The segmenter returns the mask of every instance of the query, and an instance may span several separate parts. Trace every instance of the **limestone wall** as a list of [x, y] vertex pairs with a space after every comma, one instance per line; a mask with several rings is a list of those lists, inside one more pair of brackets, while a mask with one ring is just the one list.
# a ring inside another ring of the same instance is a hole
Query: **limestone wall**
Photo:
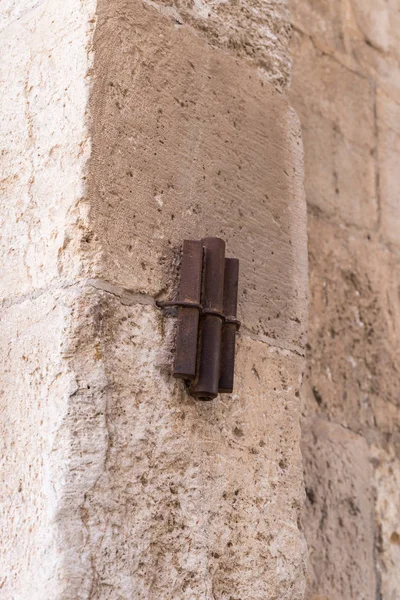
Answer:
[[[289, 19], [286, 4], [280, 1], [235, 5], [112, 1], [55, 3], [48, 1], [2, 4], [1, 73], [3, 157], [1, 219], [2, 240], [1, 315], [1, 436], [2, 444], [0, 593], [2, 600], [155, 599], [300, 599], [304, 595], [306, 546], [298, 521], [304, 493], [300, 450], [299, 391], [304, 364], [306, 317], [306, 226], [301, 135], [298, 121], [284, 94], [289, 80]], [[238, 343], [235, 393], [210, 403], [195, 402], [171, 375], [174, 320], [160, 315], [154, 299], [175, 294], [182, 239], [218, 234], [227, 241], [227, 251], [241, 260], [239, 315], [244, 325]]]
[[354, 598], [366, 600], [394, 600], [400, 597], [400, 514], [399, 491], [400, 462], [399, 349], [400, 319], [400, 205], [399, 190], [400, 132], [398, 124], [400, 116], [399, 9], [398, 2], [325, 1], [291, 0], [293, 30], [292, 43], [293, 66], [291, 100], [301, 119], [304, 140], [308, 223], [310, 285], [308, 371], [302, 393], [304, 412], [302, 445], [307, 499], [303, 521], [309, 548], [309, 568], [307, 600], [338, 600]]
[[60, 533], [61, 523], [79, 518], [78, 505], [67, 507], [73, 466], [70, 461], [72, 440], [67, 424], [71, 409], [70, 401], [80, 387], [71, 360], [77, 340], [76, 324], [83, 316], [80, 308], [82, 291], [80, 282], [85, 269], [78, 250], [87, 224], [87, 210], [83, 201], [87, 159], [90, 154], [87, 108], [89, 97], [88, 75], [91, 65], [90, 42], [93, 28], [94, 2], [35, 2], [27, 1], [7, 2], [1, 4], [0, 59], [0, 135], [1, 141], [0, 188], [1, 192], [0, 219], [1, 236], [0, 285], [1, 316], [0, 323], [0, 438], [1, 442], [0, 519], [0, 597], [5, 600], [61, 598], [69, 583], [64, 566], [70, 551]]

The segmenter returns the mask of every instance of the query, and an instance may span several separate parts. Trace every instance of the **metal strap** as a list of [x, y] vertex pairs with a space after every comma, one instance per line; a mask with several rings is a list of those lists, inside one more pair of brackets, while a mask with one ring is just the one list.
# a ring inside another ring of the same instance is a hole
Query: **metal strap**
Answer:
[[188, 301], [171, 300], [173, 301], [156, 301], [156, 306], [162, 309], [164, 308], [181, 307], [193, 308], [198, 309], [201, 315], [212, 315], [220, 317], [225, 324], [231, 324], [236, 325], [238, 331], [242, 323], [235, 317], [231, 316], [227, 316], [213, 309], [204, 308], [201, 304]]

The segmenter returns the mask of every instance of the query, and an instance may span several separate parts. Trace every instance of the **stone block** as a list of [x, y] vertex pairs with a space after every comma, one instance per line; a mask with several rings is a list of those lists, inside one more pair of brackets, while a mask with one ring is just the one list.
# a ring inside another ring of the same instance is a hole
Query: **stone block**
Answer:
[[153, 296], [173, 296], [177, 265], [182, 239], [218, 235], [226, 240], [228, 254], [241, 260], [239, 314], [245, 326], [252, 334], [289, 348], [303, 349], [304, 340], [306, 281], [303, 178], [302, 148], [298, 122], [286, 99], [275, 91], [258, 73], [236, 58], [210, 46], [188, 29], [174, 26], [152, 8], [133, 3], [123, 5], [123, 20], [112, 17], [115, 7], [103, 2], [99, 17], [95, 47], [95, 78], [91, 106], [94, 117], [92, 131], [93, 154], [90, 166], [88, 195], [93, 207], [91, 215], [95, 231], [101, 232], [102, 255], [101, 278], [132, 291], [145, 292]]
[[398, 500], [400, 485], [400, 462], [394, 448], [389, 446], [385, 449], [374, 446], [371, 451], [374, 470], [374, 483], [376, 502], [377, 546], [377, 564], [380, 580], [379, 588], [382, 598], [397, 600], [400, 596], [400, 573], [399, 569], [400, 559], [400, 509]]
[[77, 252], [87, 233], [86, 209], [83, 204], [85, 167], [90, 149], [87, 126], [89, 89], [88, 73], [91, 63], [91, 55], [88, 51], [93, 25], [94, 0], [83, 5], [79, 2], [62, 3], [52, 0], [44, 3], [9, 3], [2, 16], [11, 16], [6, 26], [0, 33], [0, 98], [2, 153], [0, 181], [1, 205], [0, 213], [2, 266], [0, 273], [0, 300], [43, 288], [56, 281], [73, 279], [82, 271], [81, 262], [76, 259]]
[[374, 0], [374, 2], [366, 2], [362, 0], [351, 0], [352, 9], [356, 23], [363, 35], [367, 43], [381, 52], [392, 56], [399, 61], [400, 57], [400, 16], [398, 3], [394, 0], [387, 2], [384, 0]]
[[305, 472], [306, 498], [303, 517], [309, 553], [308, 582], [306, 596], [307, 600], [325, 599], [334, 600], [356, 598], [362, 600], [376, 600], [376, 586], [374, 562], [374, 510], [372, 480], [372, 468], [369, 460], [367, 444], [363, 438], [338, 425], [315, 418], [303, 423], [302, 449]]
[[400, 284], [399, 258], [367, 233], [364, 238], [358, 231], [352, 234], [310, 214], [309, 225], [310, 292], [309, 377], [313, 410], [357, 432], [365, 431], [378, 425], [381, 432], [392, 433], [400, 431], [398, 408], [398, 385], [400, 359], [398, 343], [400, 312], [398, 301], [398, 291]]
[[[146, 4], [156, 7], [174, 23], [181, 25], [189, 25], [194, 28], [197, 34], [204, 38], [213, 46], [222, 48], [256, 66], [273, 85], [281, 91], [286, 89], [290, 79], [291, 63], [288, 49], [290, 36], [289, 13], [286, 0], [245, 0], [239, 3], [214, 2], [213, 0], [203, 0], [197, 3], [190, 0], [146, 0]], [[126, 2], [119, 0], [115, 9], [124, 12], [127, 6]], [[103, 6], [109, 3], [103, 1]]]
[[[69, 468], [69, 432], [65, 427], [69, 410], [69, 399], [77, 393], [78, 384], [67, 360], [69, 340], [66, 332], [70, 327], [74, 293], [59, 292], [52, 294], [44, 294], [35, 299], [27, 299], [2, 311], [0, 325], [2, 375], [0, 388], [1, 406], [0, 432], [1, 452], [0, 504], [1, 510], [0, 579], [1, 597], [7, 600], [14, 598], [60, 598], [66, 582], [63, 555], [65, 548], [60, 541], [60, 512], [65, 496], [65, 484]], [[74, 510], [79, 519], [79, 507], [75, 505]]]
[[333, 122], [314, 112], [303, 114], [303, 136], [305, 163], [305, 183], [307, 202], [309, 206], [315, 207], [338, 224], [348, 224], [367, 229], [373, 229], [377, 226], [378, 212], [376, 193], [376, 177], [375, 160], [373, 155], [368, 147], [354, 144], [341, 134]]
[[342, 7], [340, 2], [333, 2], [330, 0], [290, 0], [290, 5], [291, 21], [294, 27], [309, 36], [318, 43], [319, 47], [329, 53], [339, 52], [343, 52], [345, 47], [344, 42], [344, 31], [342, 19]]
[[[1, 135], [5, 140], [2, 182], [4, 194], [0, 216], [2, 243], [0, 358], [3, 366], [0, 437], [3, 447], [0, 588], [6, 599], [69, 600], [138, 598], [261, 600], [273, 595], [281, 600], [302, 600], [304, 592], [306, 547], [299, 526], [302, 486], [298, 394], [304, 363], [303, 353], [306, 322], [306, 223], [301, 135], [297, 118], [284, 96], [275, 90], [286, 85], [289, 60], [285, 47], [289, 31], [284, 3], [209, 6], [209, 19], [198, 4], [171, 7], [139, 2], [14, 2], [7, 0], [1, 40]], [[208, 403], [195, 402], [171, 375], [174, 325], [155, 308], [154, 297], [174, 296], [182, 239], [216, 234], [227, 240], [227, 253], [241, 259], [240, 317], [244, 323], [238, 345], [235, 393]]]
[[315, 46], [309, 38], [299, 33], [295, 32], [292, 39], [291, 50], [293, 61], [293, 71], [290, 98], [300, 117], [302, 124], [306, 122], [309, 114], [316, 113], [331, 121], [342, 135], [351, 142], [357, 145], [373, 149], [375, 144], [374, 133], [374, 106], [373, 91], [368, 78], [345, 67], [333, 57], [322, 52]]
[[378, 137], [379, 184], [381, 199], [381, 229], [382, 235], [387, 242], [400, 246], [400, 175], [398, 167], [400, 159], [400, 128], [399, 124], [400, 114], [400, 105], [380, 90], [377, 92]]
[[[95, 598], [175, 598], [181, 600], [222, 598], [262, 600], [275, 597], [285, 600], [302, 600], [304, 591], [305, 544], [297, 523], [303, 493], [301, 459], [299, 448], [298, 396], [303, 359], [289, 352], [272, 348], [245, 335], [238, 342], [235, 394], [223, 396], [212, 402], [195, 401], [187, 395], [183, 383], [172, 378], [173, 321], [162, 317], [154, 306], [122, 305], [117, 298], [99, 291], [92, 301], [97, 306], [102, 338], [97, 352], [109, 378], [106, 391], [108, 446], [102, 473], [93, 486], [87, 489], [81, 509], [88, 535], [81, 539], [75, 538], [80, 553], [90, 553], [93, 569], [86, 574]], [[81, 421], [77, 413], [74, 425], [86, 436], [93, 436], [97, 421]], [[85, 464], [85, 456], [75, 455], [76, 469]]]

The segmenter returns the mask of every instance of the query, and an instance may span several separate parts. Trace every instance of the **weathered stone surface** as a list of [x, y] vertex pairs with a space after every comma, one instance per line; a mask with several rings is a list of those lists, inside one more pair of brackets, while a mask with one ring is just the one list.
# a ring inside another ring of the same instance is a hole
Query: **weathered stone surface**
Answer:
[[9, 24], [22, 18], [27, 13], [31, 10], [37, 7], [39, 1], [35, 0], [3, 0], [1, 9], [2, 8], [0, 16], [0, 31], [6, 28]]
[[[82, 290], [78, 287], [69, 291], [60, 290], [44, 294], [33, 300], [27, 299], [2, 311], [0, 324], [2, 376], [1, 381], [1, 477], [0, 494], [1, 516], [0, 581], [2, 599], [88, 598], [83, 588], [74, 585], [91, 566], [83, 551], [79, 556], [74, 552], [77, 539], [84, 539], [85, 532], [79, 510], [86, 489], [100, 474], [96, 471], [103, 463], [106, 446], [104, 432], [105, 410], [100, 404], [103, 397], [95, 393], [104, 383], [100, 363], [94, 359], [96, 336], [90, 335], [90, 346], [86, 346], [78, 325], [90, 332], [90, 320], [87, 314], [87, 304], [81, 300]], [[90, 431], [72, 430], [71, 421], [84, 425], [84, 415], [90, 415], [92, 430], [97, 422], [95, 439], [90, 436]], [[79, 365], [79, 371], [73, 368], [72, 356]], [[74, 453], [80, 457], [78, 466]]]
[[374, 135], [374, 104], [371, 84], [366, 77], [352, 71], [339, 63], [335, 58], [324, 53], [317, 49], [310, 39], [302, 34], [294, 33], [291, 46], [294, 59], [293, 70], [293, 78], [290, 96], [299, 115], [300, 119], [305, 125], [309, 114], [316, 113], [321, 115], [334, 123], [339, 132], [348, 140], [355, 144], [373, 149], [375, 141]]
[[378, 218], [378, 205], [376, 195], [376, 172], [374, 155], [367, 146], [360, 146], [349, 141], [340, 132], [334, 122], [314, 112], [308, 115], [306, 124], [303, 128], [303, 137], [305, 153], [305, 179], [306, 195], [308, 204], [320, 210], [335, 222], [340, 223], [352, 224], [360, 227], [372, 229], [377, 226]]
[[[221, 2], [214, 0], [203, 0], [196, 2], [189, 0], [146, 0], [147, 4], [158, 7], [161, 12], [170, 17], [173, 23], [181, 25], [184, 23], [193, 26], [200, 35], [205, 37], [209, 44], [223, 48], [255, 65], [278, 90], [283, 90], [287, 87], [290, 77], [291, 64], [288, 49], [290, 36], [289, 13], [287, 7], [287, 0], [245, 0], [241, 2]], [[124, 10], [129, 4], [121, 0], [119, 4]]]
[[[5, 600], [61, 598], [69, 583], [64, 566], [67, 546], [59, 539], [58, 524], [66, 494], [64, 486], [69, 470], [68, 456], [69, 438], [60, 433], [68, 413], [68, 397], [76, 391], [75, 377], [63, 359], [68, 350], [71, 315], [76, 297], [62, 290], [85, 269], [78, 250], [85, 232], [86, 210], [81, 200], [84, 188], [85, 167], [90, 149], [87, 130], [88, 74], [91, 65], [90, 42], [92, 33], [95, 2], [78, 2], [59, 3], [51, 0], [44, 2], [6, 2], [1, 5], [2, 25], [0, 36], [0, 133], [2, 144], [0, 187], [1, 196], [0, 219], [1, 236], [0, 257], [1, 344], [0, 349], [2, 367], [0, 437], [2, 446], [1, 493], [0, 596]], [[78, 505], [71, 505], [75, 515]]]
[[372, 468], [369, 462], [367, 445], [364, 439], [338, 425], [316, 418], [304, 423], [303, 429], [302, 450], [305, 470], [306, 500], [303, 517], [310, 556], [310, 563], [306, 596], [307, 600], [340, 600], [345, 599], [376, 600], [376, 587], [374, 561], [374, 549], [373, 496], [370, 484], [372, 477]]
[[10, 23], [0, 33], [0, 134], [2, 141], [0, 188], [2, 199], [0, 214], [2, 253], [0, 276], [0, 300], [19, 295], [76, 277], [82, 268], [81, 262], [76, 259], [77, 248], [86, 235], [86, 207], [81, 201], [84, 191], [85, 167], [90, 149], [87, 128], [88, 81], [86, 76], [91, 66], [90, 42], [95, 1], [62, 3], [52, 0], [32, 6], [31, 2], [8, 3], [2, 16], [10, 18]]
[[399, 562], [397, 545], [398, 467], [400, 420], [398, 388], [400, 358], [398, 347], [400, 315], [398, 308], [400, 263], [397, 249], [400, 227], [398, 216], [398, 104], [400, 100], [400, 70], [398, 58], [398, 3], [381, 2], [292, 0], [295, 31], [292, 49], [294, 68], [291, 99], [300, 116], [304, 136], [307, 198], [309, 206], [310, 306], [308, 370], [302, 390], [304, 416], [302, 444], [308, 497], [303, 522], [310, 552], [307, 600], [341, 600], [355, 598], [390, 600], [397, 598]]
[[[310, 382], [314, 392], [314, 409], [358, 433], [379, 424], [379, 429], [388, 433], [400, 430], [400, 420], [398, 401], [398, 381], [400, 360], [398, 342], [400, 315], [398, 300], [398, 291], [400, 283], [400, 271], [398, 258], [378, 243], [356, 233], [352, 235], [318, 218], [310, 216], [309, 222], [310, 296], [310, 314], [309, 353]], [[393, 404], [395, 415], [390, 410]]]
[[336, 52], [342, 52], [344, 49], [344, 35], [342, 18], [343, 14], [341, 3], [336, 1], [328, 0], [305, 1], [303, 0], [290, 0], [289, 5], [290, 9], [291, 21], [294, 27], [312, 37], [318, 44], [320, 48], [326, 51]]
[[[298, 122], [285, 97], [272, 89], [286, 85], [288, 64], [286, 7], [281, 1], [249, 6], [209, 5], [208, 27], [199, 35], [205, 17], [200, 6], [183, 5], [170, 11], [136, 2], [98, 2], [96, 42], [92, 45], [96, 2], [29, 2], [4, 4], [1, 135], [5, 139], [0, 220], [2, 239], [0, 354], [3, 366], [0, 436], [5, 449], [2, 454], [0, 595], [4, 600], [184, 599], [301, 600], [304, 591], [306, 547], [298, 524], [302, 494], [298, 392], [302, 376], [306, 305], [306, 242], [302, 152]], [[174, 323], [155, 309], [154, 296], [174, 294], [181, 239], [221, 234], [242, 264], [240, 316], [244, 323], [238, 349], [235, 394], [206, 404], [195, 403], [171, 374]]]
[[352, 8], [355, 20], [367, 43], [379, 51], [389, 54], [400, 60], [400, 19], [399, 6], [397, 0], [374, 0], [374, 2], [366, 2], [362, 0], [351, 0]]
[[188, 397], [182, 384], [171, 377], [173, 319], [165, 321], [153, 304], [123, 305], [116, 296], [82, 284], [11, 307], [3, 312], [1, 335], [11, 343], [3, 345], [4, 357], [2, 438], [5, 448], [1, 505], [6, 517], [1, 578], [5, 598], [43, 598], [43, 589], [54, 598], [70, 600], [93, 598], [210, 598], [264, 599], [268, 593], [287, 600], [303, 598], [306, 547], [297, 523], [303, 495], [297, 391], [300, 386], [303, 358], [242, 336], [239, 342], [235, 394], [211, 403], [199, 403]]
[[[297, 524], [302, 496], [301, 458], [299, 448], [298, 399], [295, 393], [300, 383], [302, 359], [288, 352], [242, 337], [238, 348], [235, 394], [207, 403], [196, 402], [187, 395], [182, 384], [171, 377], [173, 320], [165, 321], [154, 306], [122, 305], [117, 298], [99, 291], [92, 296], [90, 312], [101, 325], [101, 341], [95, 352], [103, 363], [107, 378], [106, 401], [107, 450], [100, 477], [84, 494], [81, 512], [88, 535], [77, 540], [83, 554], [90, 553], [92, 569], [87, 572], [85, 586], [91, 589], [92, 598], [234, 599], [263, 599], [267, 597], [294, 600], [303, 598], [305, 545]], [[76, 413], [73, 428], [94, 440], [99, 426], [95, 420], [86, 420]], [[75, 454], [75, 468], [86, 465], [87, 457]], [[70, 598], [81, 597], [70, 592]]]
[[377, 540], [378, 560], [378, 568], [380, 580], [381, 598], [397, 600], [400, 596], [400, 573], [399, 569], [400, 559], [400, 505], [395, 499], [399, 497], [400, 481], [400, 461], [393, 448], [385, 449], [377, 447], [372, 447], [372, 462], [374, 466], [374, 484], [376, 499]]
[[377, 85], [400, 104], [400, 74], [399, 61], [392, 56], [382, 54], [367, 44], [361, 42], [357, 45], [354, 45], [354, 54], [359, 62], [363, 66], [363, 70], [371, 79], [376, 81]]
[[139, 3], [121, 4], [121, 13], [104, 1], [99, 10], [95, 49], [95, 80], [91, 104], [93, 113], [93, 157], [90, 168], [89, 195], [93, 204], [92, 217], [95, 231], [102, 232], [102, 278], [130, 290], [172, 296], [176, 272], [177, 252], [184, 238], [218, 235], [227, 240], [227, 252], [241, 260], [240, 318], [252, 335], [301, 351], [304, 343], [306, 263], [303, 259], [305, 246], [302, 150], [296, 118], [287, 101], [245, 64], [217, 49], [213, 49], [187, 29], [173, 27], [167, 19]]
[[382, 91], [378, 90], [377, 97], [378, 132], [378, 156], [380, 171], [379, 179], [381, 199], [381, 231], [385, 240], [400, 247], [400, 175], [398, 167], [400, 159], [400, 104], [390, 98]]
[[343, 2], [326, 0], [290, 0], [291, 21], [296, 30], [306, 35], [317, 49], [333, 58], [344, 67], [352, 72], [373, 80], [394, 97], [400, 98], [400, 80], [398, 30], [398, 11], [397, 0], [392, 4], [383, 0], [368, 2], [361, 0], [344, 0]]

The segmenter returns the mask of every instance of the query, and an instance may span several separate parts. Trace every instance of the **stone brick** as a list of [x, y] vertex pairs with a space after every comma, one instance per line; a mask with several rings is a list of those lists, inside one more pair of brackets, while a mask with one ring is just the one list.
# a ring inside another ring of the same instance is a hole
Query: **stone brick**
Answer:
[[400, 315], [398, 305], [400, 263], [397, 248], [399, 241], [398, 194], [400, 74], [399, 63], [399, 17], [398, 2], [350, 0], [331, 2], [308, 0], [291, 0], [295, 33], [291, 44], [294, 63], [291, 100], [300, 115], [305, 145], [306, 190], [309, 209], [309, 255], [310, 285], [308, 367], [302, 393], [304, 415], [302, 448], [304, 459], [307, 499], [303, 524], [309, 547], [309, 580], [305, 600], [392, 599], [399, 597], [398, 567], [400, 558], [398, 550], [398, 466], [400, 427], [398, 387], [400, 358], [398, 346]]
[[51, 283], [73, 279], [83, 266], [74, 253], [87, 232], [86, 210], [81, 201], [84, 191], [84, 173], [90, 147], [87, 128], [87, 109], [89, 85], [86, 76], [91, 65], [91, 56], [88, 52], [92, 26], [90, 22], [95, 2], [91, 0], [83, 6], [80, 2], [62, 3], [52, 0], [32, 7], [30, 2], [8, 3], [4, 16], [11, 18], [8, 26], [0, 32], [0, 97], [2, 152], [0, 187], [2, 198], [0, 217], [2, 252], [2, 265], [0, 275], [0, 300], [46, 287]]
[[372, 3], [359, 0], [347, 0], [343, 2], [333, 2], [326, 0], [290, 0], [291, 20], [296, 31], [309, 37], [316, 49], [324, 54], [328, 55], [349, 71], [376, 82], [379, 86], [394, 97], [400, 102], [400, 84], [398, 26], [398, 11], [397, 0], [393, 0], [394, 4], [380, 0]]
[[[302, 491], [298, 391], [304, 366], [303, 352], [306, 314], [306, 226], [301, 138], [298, 121], [285, 96], [275, 90], [286, 85], [289, 69], [287, 4], [280, 2], [246, 5], [166, 5], [138, 2], [5, 2], [1, 34], [2, 135], [5, 140], [1, 218], [2, 242], [0, 357], [3, 366], [0, 435], [3, 446], [0, 585], [3, 600], [70, 600], [139, 598], [262, 600], [271, 595], [283, 600], [302, 600], [304, 592], [306, 546], [298, 524]], [[220, 235], [228, 240], [228, 252], [242, 260], [240, 316], [244, 323], [238, 345], [235, 393], [210, 403], [195, 402], [171, 375], [174, 323], [155, 308], [155, 297], [174, 295], [182, 238]]]
[[337, 184], [336, 180], [334, 158], [334, 151], [336, 144], [337, 134], [333, 123], [319, 114], [312, 112], [307, 115], [303, 128], [304, 159], [305, 169], [305, 182], [306, 198], [308, 206], [313, 206], [320, 210], [327, 215], [334, 216], [337, 212], [338, 197], [336, 193]]
[[340, 52], [344, 52], [344, 35], [342, 19], [342, 7], [340, 2], [332, 2], [332, 0], [290, 0], [291, 22], [295, 28], [312, 37], [318, 44], [321, 49], [329, 53]]
[[373, 229], [377, 226], [378, 212], [376, 193], [376, 176], [375, 159], [368, 147], [356, 145], [348, 140], [339, 132], [333, 122], [313, 112], [307, 115], [306, 122], [303, 128], [303, 135], [305, 158], [305, 180], [306, 194], [308, 205], [315, 207], [338, 223], [351, 224], [361, 228]]
[[398, 407], [398, 384], [400, 360], [398, 342], [400, 315], [398, 300], [400, 273], [398, 257], [376, 241], [368, 234], [363, 237], [358, 233], [351, 234], [318, 218], [309, 216], [310, 276], [309, 382], [313, 392], [312, 409], [357, 432], [378, 426], [381, 431], [388, 433], [400, 432], [400, 421]]
[[377, 98], [378, 132], [378, 156], [380, 172], [379, 180], [381, 199], [381, 232], [386, 241], [400, 246], [400, 175], [398, 167], [400, 159], [400, 128], [399, 124], [400, 114], [400, 104], [394, 101], [383, 92], [378, 89]]
[[325, 599], [334, 600], [356, 598], [360, 600], [376, 600], [376, 587], [374, 561], [374, 540], [372, 471], [368, 455], [368, 446], [363, 438], [352, 433], [339, 425], [315, 418], [303, 424], [302, 448], [305, 471], [306, 499], [303, 517], [310, 558], [306, 596], [307, 600]]
[[336, 213], [338, 222], [342, 222], [372, 231], [376, 228], [378, 220], [378, 205], [376, 191], [376, 171], [375, 158], [373, 152], [365, 146], [361, 147], [348, 141], [346, 137], [336, 134], [335, 139], [336, 143], [334, 161], [336, 184], [335, 192], [337, 197], [337, 206]]
[[19, 303], [3, 311], [0, 333], [4, 341], [1, 357], [3, 366], [1, 439], [8, 452], [3, 454], [2, 508], [4, 517], [1, 575], [3, 597], [42, 598], [44, 589], [53, 599], [74, 600], [78, 598], [169, 597], [182, 599], [222, 597], [263, 599], [270, 593], [284, 600], [302, 600], [304, 591], [306, 546], [298, 525], [303, 490], [301, 465], [298, 391], [303, 365], [302, 357], [243, 336], [238, 343], [235, 394], [205, 404], [189, 398], [183, 385], [171, 376], [174, 319], [164, 319], [154, 305], [122, 304], [118, 295], [96, 289], [90, 284], [80, 285]]
[[[70, 364], [71, 321], [79, 303], [79, 293], [59, 291], [33, 299], [27, 299], [2, 311], [0, 325], [0, 359], [2, 364], [0, 437], [1, 441], [1, 476], [0, 495], [1, 517], [0, 572], [1, 597], [7, 600], [14, 598], [64, 598], [63, 591], [69, 587], [69, 577], [65, 570], [65, 537], [61, 534], [63, 520], [70, 524], [77, 520], [80, 526], [78, 535], [82, 537], [82, 523], [79, 513], [79, 504], [73, 502], [77, 497], [81, 500], [83, 492], [76, 485], [77, 495], [66, 489], [70, 468], [70, 430], [66, 425], [69, 419], [70, 399], [75, 397], [80, 386]], [[97, 439], [86, 456], [85, 483], [90, 480], [91, 467], [88, 463], [95, 455], [96, 444], [101, 446], [101, 431], [97, 431]], [[75, 577], [79, 578], [80, 569], [88, 570], [89, 566], [83, 555], [75, 566]], [[83, 353], [79, 356], [82, 361], [81, 374], [85, 363]], [[93, 380], [101, 380], [93, 369]], [[65, 509], [65, 498], [73, 512]], [[89, 379], [87, 385], [95, 383]]]
[[152, 8], [123, 4], [124, 24], [112, 17], [115, 7], [106, 2], [100, 12], [95, 45], [95, 80], [92, 99], [93, 123], [93, 156], [90, 166], [88, 196], [93, 205], [92, 216], [95, 230], [102, 233], [102, 279], [124, 288], [153, 295], [173, 296], [178, 252], [184, 237], [200, 238], [206, 235], [222, 236], [227, 242], [227, 252], [241, 260], [239, 313], [246, 329], [268, 341], [301, 351], [304, 344], [306, 264], [303, 260], [306, 241], [301, 223], [305, 223], [302, 150], [297, 120], [286, 100], [244, 63], [215, 48], [211, 48], [186, 28], [177, 28]]
[[373, 149], [375, 144], [374, 131], [374, 105], [373, 90], [367, 78], [345, 67], [333, 57], [323, 53], [315, 47], [310, 39], [300, 33], [294, 33], [292, 40], [291, 49], [293, 60], [293, 72], [290, 96], [292, 102], [299, 115], [301, 122], [306, 124], [309, 114], [316, 113], [331, 121], [342, 135], [348, 140], [355, 144]]
[[398, 2], [395, 0], [374, 0], [374, 2], [366, 2], [362, 0], [351, 0], [352, 8], [355, 20], [367, 43], [383, 53], [393, 55], [398, 61], [400, 58], [400, 18]]
[[[305, 545], [297, 524], [302, 496], [302, 473], [299, 446], [298, 400], [296, 393], [300, 383], [303, 360], [290, 352], [275, 349], [244, 336], [239, 340], [234, 394], [206, 403], [196, 402], [188, 396], [182, 383], [171, 378], [173, 319], [163, 319], [154, 306], [124, 305], [115, 296], [99, 291], [90, 301], [101, 324], [101, 340], [97, 352], [107, 374], [107, 460], [101, 463], [102, 473], [94, 485], [86, 490], [81, 509], [87, 529], [87, 538], [72, 538], [81, 555], [91, 554], [93, 568], [85, 576], [95, 598], [176, 598], [181, 600], [223, 598], [262, 600], [269, 596], [286, 600], [302, 600], [304, 591]], [[88, 420], [76, 413], [72, 427], [92, 439], [97, 429], [100, 439], [102, 430], [95, 420]], [[75, 469], [83, 468], [88, 458], [77, 452], [74, 458]]]
[[[291, 63], [288, 50], [290, 35], [289, 14], [286, 0], [244, 0], [240, 2], [215, 2], [211, 0], [203, 0], [199, 3], [188, 0], [146, 0], [147, 5], [156, 7], [174, 23], [191, 25], [199, 35], [205, 38], [211, 45], [222, 48], [256, 66], [275, 87], [281, 91], [287, 88], [290, 78]], [[118, 9], [124, 11], [128, 4], [120, 0]]]
[[399, 503], [394, 499], [398, 498], [400, 486], [400, 462], [393, 447], [384, 449], [375, 446], [371, 451], [374, 468], [374, 477], [376, 501], [376, 518], [378, 531], [377, 540], [378, 560], [377, 565], [380, 578], [380, 592], [383, 599], [390, 599], [397, 600], [400, 596], [400, 573], [399, 569], [400, 553], [400, 512]]

